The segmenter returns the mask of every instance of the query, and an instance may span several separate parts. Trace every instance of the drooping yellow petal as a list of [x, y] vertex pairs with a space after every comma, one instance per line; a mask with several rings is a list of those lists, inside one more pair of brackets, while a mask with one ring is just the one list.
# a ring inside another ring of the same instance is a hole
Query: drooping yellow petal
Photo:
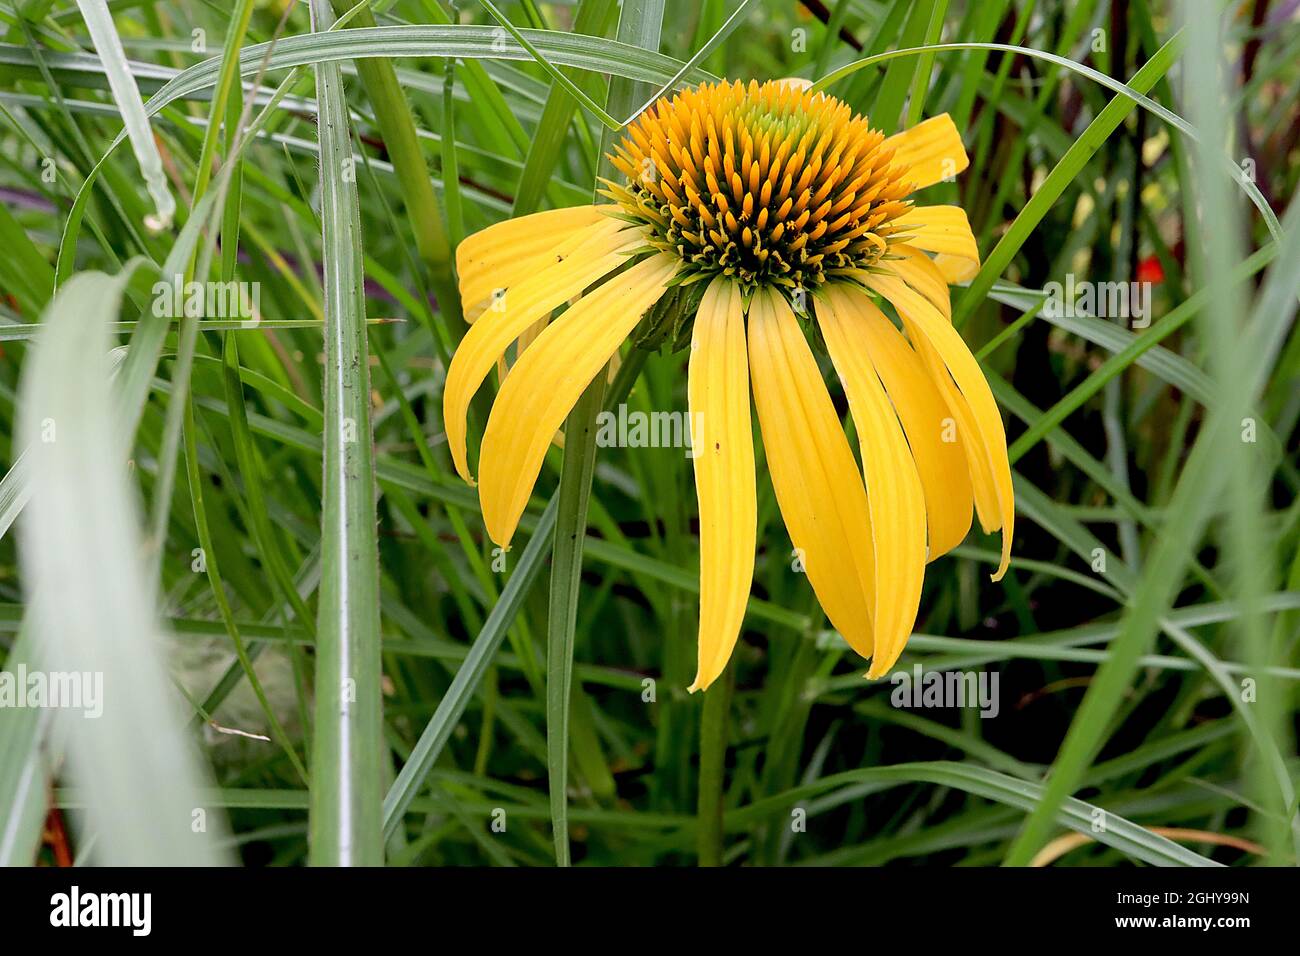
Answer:
[[[934, 350], [969, 406], [972, 430], [963, 432], [963, 442], [971, 451], [982, 451], [987, 470], [971, 468], [978, 503], [982, 483], [990, 481], [997, 504], [997, 519], [1002, 531], [1002, 555], [999, 567], [992, 579], [999, 580], [1008, 567], [1014, 523], [1014, 500], [1004, 427], [995, 401], [977, 362], [956, 330], [927, 299], [907, 286], [898, 275], [871, 275], [869, 285], [887, 298], [898, 311], [914, 343], [926, 342]], [[937, 381], [946, 373], [932, 368]], [[981, 512], [982, 524], [987, 517]]]
[[[955, 427], [943, 426], [944, 441], [950, 446], [955, 444], [965, 458], [968, 479], [973, 483], [974, 501], [982, 528], [988, 534], [1000, 527], [1000, 511], [995, 487], [987, 457], [968, 402], [954, 383], [940, 355], [922, 335], [911, 343], [912, 355], [920, 357], [925, 371]], [[903, 243], [892, 247], [899, 255], [888, 260], [884, 266], [903, 279], [951, 321], [951, 308], [947, 283], [932, 259], [925, 253]], [[959, 543], [969, 529], [969, 514], [964, 512], [959, 516], [960, 527], [953, 527], [952, 547]], [[866, 270], [849, 270], [844, 275], [869, 286], [874, 274]], [[948, 550], [931, 541], [931, 559]], [[964, 505], [966, 500], [958, 498], [957, 503]]]
[[899, 227], [909, 233], [907, 244], [916, 248], [937, 253], [935, 265], [949, 284], [964, 281], [973, 277], [978, 271], [980, 262], [977, 245], [964, 210], [957, 206], [935, 205], [913, 208], [897, 220]]
[[752, 582], [756, 541], [757, 508], [743, 300], [739, 285], [724, 277], [713, 280], [703, 295], [694, 324], [688, 374], [688, 404], [690, 415], [694, 469], [700, 517], [700, 607], [697, 675], [689, 690], [704, 690], [722, 673], [731, 655], [741, 627]]
[[466, 319], [472, 322], [486, 309], [497, 290], [507, 289], [531, 275], [546, 263], [547, 256], [574, 233], [603, 220], [614, 207], [586, 205], [546, 211], [494, 224], [464, 239], [457, 247], [456, 260], [459, 288]]
[[1001, 527], [1001, 511], [992, 469], [976, 419], [968, 401], [954, 382], [941, 355], [929, 340], [920, 335], [912, 343], [921, 357], [930, 377], [942, 396], [955, 422], [962, 449], [965, 455], [975, 503], [975, 511], [984, 533], [992, 533]]
[[854, 300], [863, 320], [854, 328], [901, 420], [923, 488], [928, 532], [928, 560], [932, 561], [951, 550], [965, 538], [972, 521], [973, 507], [972, 488], [958, 424], [918, 354], [870, 298], [863, 293]]
[[[549, 314], [533, 323], [521, 333], [517, 341], [517, 355], [522, 355], [527, 348], [545, 328], [549, 323]], [[570, 305], [577, 301], [577, 296], [571, 300]]]
[[467, 331], [449, 364], [443, 397], [444, 424], [449, 450], [459, 476], [472, 483], [467, 461], [466, 438], [466, 414], [471, 400], [493, 366], [513, 342], [560, 305], [619, 266], [640, 241], [638, 237], [618, 232], [622, 224], [608, 218], [571, 235], [548, 256], [547, 265], [524, 279], [497, 300], [497, 304]]
[[[948, 282], [935, 263], [926, 253], [907, 244], [898, 244], [890, 250], [899, 256], [889, 262], [890, 267], [911, 286], [923, 295], [942, 312], [947, 319], [951, 320], [951, 304]], [[856, 271], [853, 276], [861, 281], [866, 281]]]
[[749, 359], [754, 397], [773, 485], [782, 516], [817, 598], [832, 624], [859, 654], [869, 658], [873, 654], [872, 619], [874, 572], [871, 548], [871, 526], [864, 484], [817, 365], [790, 306], [773, 290], [761, 289], [754, 293], [748, 316]]
[[901, 177], [913, 183], [915, 189], [921, 189], [957, 175], [968, 167], [969, 161], [956, 128], [948, 114], [944, 113], [926, 120], [909, 129], [887, 138], [883, 146], [895, 149], [893, 165], [907, 167]]
[[866, 293], [841, 283], [829, 284], [817, 301], [817, 319], [834, 367], [842, 381], [859, 438], [872, 533], [874, 565], [874, 653], [868, 677], [876, 678], [888, 672], [901, 653], [916, 621], [926, 560], [926, 515], [924, 497], [913, 455], [865, 344], [872, 318], [859, 305], [868, 301]]
[[497, 545], [508, 546], [541, 467], [546, 448], [578, 398], [634, 328], [643, 314], [663, 293], [680, 262], [669, 254], [658, 254], [609, 279], [581, 299], [541, 333], [514, 366], [492, 408], [481, 447], [480, 466], [480, 502], [488, 534]]
[[[989, 534], [1001, 526], [1000, 511], [995, 485], [987, 456], [968, 402], [954, 383], [940, 355], [925, 337], [921, 335], [910, 344], [920, 357], [933, 386], [938, 392], [956, 427], [952, 429], [945, 428], [945, 442], [955, 430], [955, 441], [965, 457], [977, 513], [984, 531]], [[887, 268], [903, 279], [941, 312], [950, 322], [951, 308], [946, 281], [928, 255], [905, 244], [895, 247], [901, 255], [888, 261]], [[849, 276], [869, 286], [872, 275], [864, 270], [854, 270]], [[968, 515], [963, 515], [957, 544], [969, 528]]]
[[[550, 317], [548, 313], [521, 332], [515, 343], [515, 357], [522, 355], [527, 348], [550, 322]], [[497, 361], [498, 383], [503, 382], [508, 374], [511, 364], [504, 353]], [[617, 356], [611, 363], [611, 382], [617, 366]], [[580, 296], [570, 297], [569, 304], [575, 303]], [[562, 441], [557, 443], [557, 447], [563, 447]]]
[[[531, 325], [521, 333], [515, 344], [515, 357], [522, 355], [527, 348], [550, 322], [549, 314]], [[503, 383], [509, 372], [511, 364], [504, 353], [497, 360], [498, 386]], [[564, 433], [560, 429], [553, 438], [552, 443], [555, 447], [564, 450]], [[612, 357], [610, 364], [611, 374], [610, 380], [613, 380], [613, 371], [618, 365], [618, 354]], [[570, 304], [576, 303], [578, 296], [570, 299]]]

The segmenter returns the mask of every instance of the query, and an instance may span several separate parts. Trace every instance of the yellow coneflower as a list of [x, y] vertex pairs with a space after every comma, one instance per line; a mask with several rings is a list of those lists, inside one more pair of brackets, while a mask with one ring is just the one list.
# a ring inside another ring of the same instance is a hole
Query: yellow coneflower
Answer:
[[[614, 204], [555, 210], [500, 223], [463, 241], [457, 259], [462, 297], [472, 325], [451, 361], [444, 392], [445, 431], [456, 468], [467, 481], [466, 409], [491, 369], [517, 340], [522, 352], [500, 387], [482, 439], [479, 498], [488, 534], [498, 545], [508, 546], [540, 470], [545, 451], [582, 392], [636, 330], [670, 310], [651, 309], [668, 294], [676, 298], [675, 331], [681, 332], [681, 314], [693, 312], [687, 385], [700, 520], [700, 624], [696, 689], [707, 687], [726, 667], [741, 626], [753, 574], [757, 514], [750, 400], [751, 383], [773, 488], [793, 545], [828, 620], [871, 665], [867, 676], [880, 677], [895, 664], [916, 620], [925, 564], [959, 544], [969, 530], [973, 508], [986, 532], [1002, 529], [1001, 577], [1008, 565], [1014, 512], [1005, 434], [996, 404], [976, 361], [951, 323], [948, 285], [974, 276], [979, 256], [965, 213], [955, 206], [914, 206], [911, 194], [960, 172], [969, 164], [957, 131], [946, 113], [888, 138], [843, 103], [794, 80], [708, 85], [660, 99], [630, 125], [612, 160], [628, 182], [606, 184]], [[809, 342], [810, 332], [840, 377], [858, 435], [863, 466], [859, 470]], [[878, 307], [876, 296], [893, 305], [902, 331]], [[552, 311], [578, 297], [554, 323], [545, 324]]]

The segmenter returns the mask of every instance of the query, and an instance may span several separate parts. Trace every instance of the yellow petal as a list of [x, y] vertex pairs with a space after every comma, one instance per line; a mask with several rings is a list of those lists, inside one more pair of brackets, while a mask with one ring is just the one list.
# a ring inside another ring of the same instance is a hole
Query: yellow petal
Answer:
[[547, 446], [581, 394], [637, 324], [644, 312], [662, 295], [680, 261], [674, 256], [660, 253], [611, 278], [586, 295], [548, 326], [515, 364], [494, 403], [484, 435], [480, 459], [480, 502], [488, 534], [497, 545], [508, 546], [538, 475]]
[[[948, 282], [935, 263], [927, 254], [906, 244], [898, 244], [891, 247], [891, 252], [899, 254], [887, 264], [911, 286], [923, 295], [942, 312], [947, 319], [951, 320], [951, 306]], [[855, 271], [854, 276], [865, 282], [862, 271]]]
[[817, 319], [834, 366], [844, 387], [859, 438], [871, 526], [874, 564], [874, 653], [868, 676], [874, 678], [886, 674], [900, 656], [917, 617], [926, 560], [926, 512], [923, 492], [912, 453], [864, 343], [875, 318], [860, 307], [863, 302], [870, 304], [864, 291], [838, 283], [827, 286], [817, 303]]
[[[987, 470], [971, 468], [978, 504], [982, 484], [990, 481], [997, 504], [997, 525], [1002, 529], [1002, 553], [1000, 565], [992, 579], [999, 580], [1006, 571], [1009, 561], [1014, 522], [1014, 500], [1004, 428], [996, 403], [976, 360], [954, 328], [932, 304], [895, 275], [872, 275], [869, 284], [887, 298], [897, 309], [913, 343], [927, 342], [947, 370], [931, 368], [931, 373], [940, 382], [949, 372], [969, 407], [972, 428], [968, 433], [959, 419], [964, 445], [971, 451], [982, 451]], [[981, 514], [982, 524], [987, 516]]]
[[557, 246], [546, 267], [534, 272], [498, 300], [501, 310], [494, 308], [468, 330], [450, 362], [443, 392], [444, 426], [454, 465], [462, 478], [472, 483], [466, 452], [466, 414], [471, 400], [493, 366], [513, 342], [560, 305], [614, 269], [625, 260], [627, 253], [642, 240], [619, 233], [620, 223], [607, 219], [576, 233]]
[[[549, 313], [522, 331], [515, 343], [515, 354], [516, 358], [523, 353], [549, 323], [550, 317]], [[498, 385], [503, 382], [508, 374], [511, 364], [504, 352], [497, 360]], [[577, 301], [577, 296], [570, 299], [570, 304]]]
[[864, 320], [855, 328], [901, 420], [923, 488], [928, 532], [928, 560], [932, 561], [951, 550], [964, 539], [972, 523], [973, 501], [968, 467], [957, 422], [939, 390], [932, 381], [921, 358], [878, 307], [864, 293], [855, 302]]
[[987, 452], [970, 404], [954, 382], [940, 354], [928, 340], [921, 336], [912, 343], [921, 356], [931, 379], [942, 395], [955, 422], [965, 456], [975, 504], [975, 511], [984, 533], [991, 533], [1001, 527], [1000, 506], [994, 479]]
[[978, 271], [980, 262], [977, 245], [964, 210], [957, 206], [935, 205], [914, 208], [896, 220], [899, 228], [909, 233], [907, 245], [938, 254], [934, 264], [949, 284], [965, 281], [973, 277]]
[[800, 552], [810, 584], [831, 623], [861, 656], [870, 657], [873, 651], [871, 608], [873, 604], [874, 571], [871, 550], [871, 527], [864, 484], [817, 365], [798, 322], [787, 303], [773, 290], [756, 291], [748, 315], [749, 360], [754, 397], [776, 498], [794, 547]]
[[700, 518], [700, 609], [697, 676], [689, 691], [704, 690], [722, 673], [731, 655], [741, 627], [752, 582], [756, 539], [757, 511], [748, 368], [742, 292], [734, 281], [721, 277], [712, 281], [702, 298], [694, 324], [688, 374], [688, 392], [694, 468]]
[[899, 178], [913, 182], [915, 189], [921, 189], [954, 176], [966, 169], [969, 161], [957, 130], [948, 114], [944, 113], [926, 120], [907, 130], [887, 138], [883, 144], [896, 150], [892, 164], [905, 166], [909, 170]]
[[[974, 501], [983, 531], [989, 534], [1001, 525], [997, 495], [987, 456], [968, 402], [953, 382], [942, 359], [932, 345], [923, 336], [911, 342], [916, 354], [920, 356], [934, 386], [938, 391], [956, 426], [956, 441], [965, 456], [969, 475], [973, 480]], [[886, 266], [938, 308], [945, 318], [951, 320], [951, 311], [947, 283], [938, 268], [926, 253], [901, 245], [894, 248], [902, 255], [887, 262]], [[869, 285], [872, 275], [864, 270], [854, 270], [849, 276]], [[968, 516], [964, 516], [960, 537], [964, 536], [969, 527]]]
[[616, 207], [587, 205], [546, 211], [497, 223], [466, 238], [457, 246], [456, 259], [459, 288], [465, 315], [471, 321], [483, 312], [497, 290], [506, 289], [525, 279], [545, 263], [547, 255], [575, 232], [609, 217], [605, 214]]

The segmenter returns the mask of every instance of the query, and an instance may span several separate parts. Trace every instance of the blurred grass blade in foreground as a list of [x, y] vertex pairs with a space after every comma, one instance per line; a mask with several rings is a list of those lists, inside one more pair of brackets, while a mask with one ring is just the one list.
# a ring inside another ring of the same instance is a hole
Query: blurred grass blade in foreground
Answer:
[[82, 840], [94, 839], [93, 861], [117, 865], [213, 865], [228, 861], [218, 842], [225, 832], [224, 817], [200, 800], [208, 778], [186, 730], [179, 695], [170, 683], [152, 587], [144, 574], [138, 507], [111, 385], [109, 323], [116, 320], [121, 297], [135, 264], [117, 275], [81, 273], [63, 287], [46, 313], [44, 331], [23, 372], [18, 436], [29, 447], [32, 497], [21, 519], [22, 559], [35, 666], [44, 673], [51, 694], [58, 686], [80, 694], [80, 707], [65, 698], [51, 729], [67, 751], [68, 770], [78, 792]]

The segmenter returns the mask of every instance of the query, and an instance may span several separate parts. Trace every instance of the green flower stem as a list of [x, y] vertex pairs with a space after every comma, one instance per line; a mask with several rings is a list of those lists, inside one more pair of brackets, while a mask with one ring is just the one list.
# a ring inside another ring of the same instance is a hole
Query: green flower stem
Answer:
[[557, 865], [569, 866], [570, 854], [567, 823], [568, 739], [575, 630], [589, 497], [595, 460], [596, 423], [608, 390], [615, 405], [626, 398], [649, 353], [634, 348], [620, 367], [613, 384], [607, 389], [608, 372], [603, 369], [582, 395], [569, 416], [565, 431], [565, 451], [557, 495], [558, 509], [552, 556], [549, 609], [546, 695], [548, 780]]
[[724, 813], [723, 806], [725, 763], [728, 733], [728, 720], [734, 682], [734, 670], [729, 665], [705, 693], [701, 734], [701, 751], [697, 810], [698, 826], [698, 864], [703, 867], [721, 867], [723, 860]]
[[[570, 865], [567, 795], [569, 706], [578, 595], [591, 480], [594, 465], [596, 418], [603, 405], [607, 376], [603, 370], [585, 391], [568, 418], [565, 432], [566, 444], [558, 495], [559, 505], [554, 541], [548, 622], [547, 701], [547, 756], [550, 805], [557, 866]], [[625, 0], [620, 18], [617, 40], [657, 52], [665, 0]], [[648, 88], [622, 78], [612, 78], [606, 106], [619, 114], [634, 108]], [[606, 156], [612, 144], [611, 130], [605, 129], [599, 166], [602, 177], [612, 175]], [[644, 353], [638, 349], [632, 351], [628, 362], [644, 361]], [[634, 381], [639, 364], [627, 381]]]
[[556, 860], [559, 867], [571, 864], [567, 825], [568, 741], [574, 643], [586, 519], [595, 460], [597, 416], [603, 405], [608, 374], [603, 369], [582, 395], [569, 416], [565, 431], [565, 449], [558, 493], [559, 504], [553, 548], [549, 608], [546, 695], [548, 778]]

